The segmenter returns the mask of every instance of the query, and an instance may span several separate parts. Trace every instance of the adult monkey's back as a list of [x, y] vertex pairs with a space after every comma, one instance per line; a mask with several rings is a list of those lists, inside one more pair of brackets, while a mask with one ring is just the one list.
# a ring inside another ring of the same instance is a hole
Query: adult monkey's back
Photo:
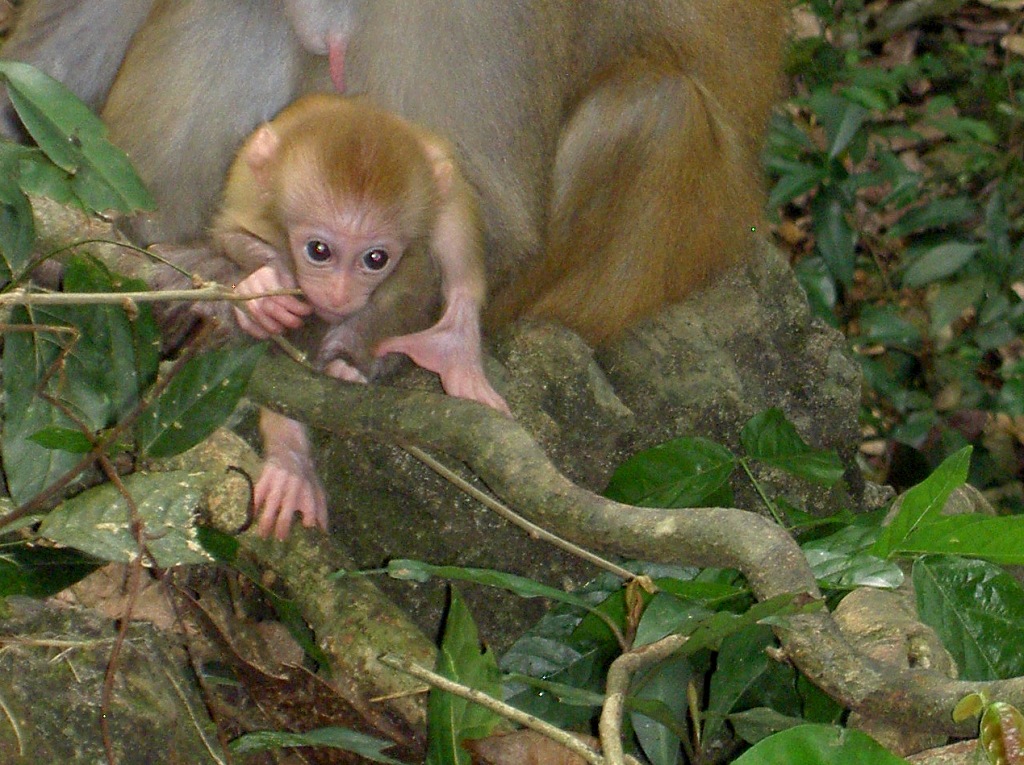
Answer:
[[[345, 85], [453, 140], [481, 199], [488, 237], [487, 258], [493, 295], [492, 324], [526, 313], [559, 319], [595, 342], [605, 340], [638, 318], [679, 297], [748, 248], [747, 237], [759, 220], [760, 190], [757, 151], [775, 91], [786, 15], [783, 0], [506, 0], [294, 0], [292, 13], [311, 15], [296, 26], [330, 34], [337, 20], [350, 38], [345, 65]], [[277, 0], [160, 0], [126, 57], [104, 111], [114, 139], [127, 149], [162, 206], [161, 232], [174, 239], [201, 234], [234, 147], [248, 132], [303, 90], [331, 86], [325, 67], [302, 49]]]

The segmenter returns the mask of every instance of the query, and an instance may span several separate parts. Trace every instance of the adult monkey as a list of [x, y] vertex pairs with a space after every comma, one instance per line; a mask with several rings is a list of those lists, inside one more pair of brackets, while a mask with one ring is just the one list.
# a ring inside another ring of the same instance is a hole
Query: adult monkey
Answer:
[[[524, 314], [559, 319], [592, 342], [602, 342], [660, 306], [676, 300], [745, 250], [747, 235], [760, 219], [757, 151], [775, 92], [786, 16], [784, 0], [415, 0], [157, 0], [121, 65], [103, 111], [113, 139], [127, 150], [160, 204], [160, 219], [149, 229], [154, 239], [186, 239], [202, 234], [231, 155], [246, 134], [303, 91], [332, 87], [325, 58], [312, 56], [343, 37], [345, 86], [451, 139], [482, 202], [493, 325]], [[92, 25], [93, 40], [66, 34], [59, 13], [47, 36], [64, 39], [61, 57], [86, 60], [82, 50], [105, 45], [103, 25]], [[81, 16], [83, 0], [35, 0], [30, 6], [61, 6]], [[20, 28], [15, 33], [16, 54], [27, 57], [17, 41], [40, 31]], [[125, 11], [137, 3], [120, 0]]]

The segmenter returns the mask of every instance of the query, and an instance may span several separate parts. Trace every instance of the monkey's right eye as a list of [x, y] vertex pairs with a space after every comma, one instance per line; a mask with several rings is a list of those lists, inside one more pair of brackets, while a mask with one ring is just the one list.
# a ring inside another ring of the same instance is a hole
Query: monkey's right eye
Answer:
[[309, 240], [305, 246], [305, 253], [307, 258], [314, 263], [324, 263], [330, 260], [332, 256], [331, 248], [328, 244], [320, 240]]
[[371, 271], [379, 271], [385, 268], [389, 262], [390, 258], [386, 250], [381, 248], [374, 248], [363, 254], [362, 258], [364, 266]]

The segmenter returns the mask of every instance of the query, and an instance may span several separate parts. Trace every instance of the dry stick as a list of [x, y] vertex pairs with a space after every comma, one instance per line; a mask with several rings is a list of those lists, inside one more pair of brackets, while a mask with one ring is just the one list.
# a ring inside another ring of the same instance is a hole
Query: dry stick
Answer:
[[225, 301], [232, 302], [245, 302], [264, 297], [282, 295], [302, 295], [301, 291], [296, 289], [285, 289], [268, 291], [257, 295], [245, 296], [238, 295], [222, 285], [213, 282], [194, 289], [155, 291], [76, 293], [35, 292], [19, 289], [0, 295], [0, 307], [20, 305], [123, 305], [129, 303], [178, 302], [184, 301], [197, 302]]
[[106, 454], [102, 453], [98, 455], [98, 461], [103, 471], [125, 500], [129, 511], [130, 526], [137, 545], [137, 554], [129, 564], [129, 578], [127, 586], [127, 598], [115, 641], [108, 659], [101, 695], [100, 719], [101, 733], [108, 761], [112, 765], [116, 765], [110, 728], [111, 706], [114, 685], [118, 663], [140, 590], [144, 556], [150, 556], [145, 544], [143, 523], [139, 514], [137, 505]]
[[[477, 690], [464, 686], [405, 659], [389, 655], [380, 656], [381, 663], [399, 670], [420, 679], [441, 690], [476, 703], [511, 721], [540, 733], [570, 750], [592, 765], [605, 765], [606, 761], [601, 755], [572, 735], [540, 719]], [[636, 765], [636, 760], [630, 759]]]

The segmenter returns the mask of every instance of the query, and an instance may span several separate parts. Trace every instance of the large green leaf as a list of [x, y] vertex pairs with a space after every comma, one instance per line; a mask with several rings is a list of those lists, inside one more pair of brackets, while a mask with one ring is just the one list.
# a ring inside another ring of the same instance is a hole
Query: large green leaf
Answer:
[[1024, 565], [1024, 516], [1012, 516], [956, 515], [936, 519], [920, 526], [898, 545], [894, 551], [899, 554], [916, 555], [935, 553], [977, 558], [1004, 565]]
[[[192, 487], [184, 471], [172, 471], [162, 473], [134, 474], [123, 479], [126, 490], [135, 502], [142, 525], [146, 545], [157, 565], [164, 568], [182, 564], [208, 563], [213, 560], [198, 542], [194, 521], [201, 497], [199, 491]], [[39, 535], [60, 544], [80, 550], [102, 560], [121, 562], [131, 562], [138, 555], [138, 543], [132, 532], [128, 500], [110, 483], [97, 486], [65, 501], [47, 515], [40, 527]]]
[[[456, 590], [452, 588], [451, 599], [438, 658], [437, 672], [447, 678], [497, 698], [501, 697], [500, 673], [493, 655], [488, 649], [482, 649], [477, 629], [467, 608]], [[481, 738], [491, 734], [501, 720], [496, 714], [479, 705], [436, 689], [431, 690], [428, 700], [428, 742], [427, 765], [470, 765], [470, 755], [462, 746], [463, 740]]]
[[926, 479], [904, 494], [897, 515], [882, 532], [874, 546], [872, 552], [880, 557], [887, 558], [894, 554], [918, 528], [937, 519], [952, 492], [966, 481], [972, 449], [967, 446], [949, 457]]
[[813, 449], [802, 440], [793, 426], [779, 409], [771, 408], [751, 418], [741, 431], [741, 441], [748, 456], [818, 484], [829, 486], [834, 484], [843, 476], [844, 468], [835, 452]]
[[139, 421], [139, 445], [142, 452], [151, 457], [162, 458], [178, 454], [201, 442], [219, 427], [233, 411], [243, 392], [256, 363], [265, 350], [265, 343], [212, 351], [191, 359], [169, 384], [156, 401]]
[[904, 765], [907, 761], [891, 753], [867, 735], [859, 731], [826, 725], [806, 725], [789, 729], [764, 739], [734, 761], [734, 765]]
[[125, 154], [106, 141], [106, 129], [102, 122], [62, 84], [28, 64], [12, 61], [0, 61], [0, 74], [7, 82], [11, 102], [32, 138], [49, 159], [72, 177], [74, 187], [85, 205], [96, 211], [115, 209], [126, 212], [138, 209], [152, 209], [154, 202], [133, 170]]
[[605, 492], [609, 498], [632, 505], [651, 507], [676, 508], [731, 504], [731, 493], [729, 479], [735, 466], [735, 457], [728, 449], [703, 438], [680, 438], [638, 453], [622, 464], [614, 473]]
[[957, 664], [962, 680], [994, 680], [1024, 675], [1024, 654], [1020, 649], [1021, 628], [1024, 623], [1024, 591], [1014, 578], [996, 566], [985, 561], [969, 560], [947, 556], [927, 556], [915, 562], [912, 576], [920, 618], [935, 629]]

